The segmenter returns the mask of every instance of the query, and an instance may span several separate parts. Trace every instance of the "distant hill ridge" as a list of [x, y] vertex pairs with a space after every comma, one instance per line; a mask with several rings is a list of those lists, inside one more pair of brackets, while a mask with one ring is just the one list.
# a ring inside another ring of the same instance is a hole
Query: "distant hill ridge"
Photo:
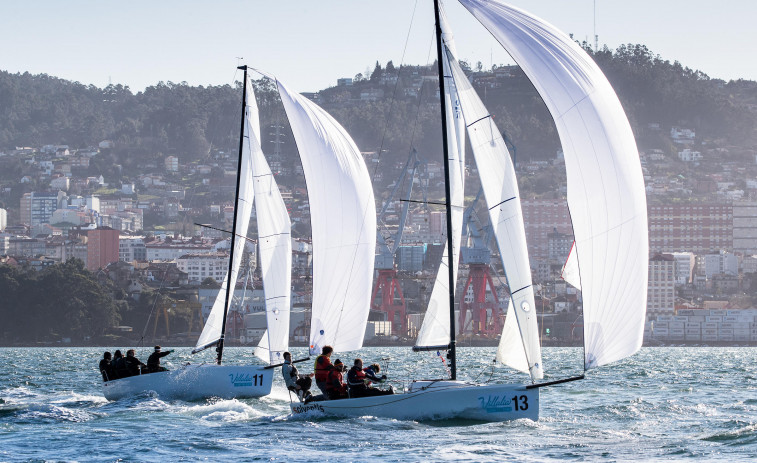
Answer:
[[[230, 86], [196, 86], [163, 82], [135, 94], [123, 85], [111, 85], [103, 89], [45, 75], [16, 74], [0, 71], [0, 150], [47, 144], [66, 144], [76, 149], [94, 145], [106, 139], [115, 141], [114, 160], [123, 166], [124, 174], [137, 172], [142, 164], [154, 159], [156, 154], [178, 154], [182, 162], [203, 159], [211, 149], [232, 150], [236, 148], [240, 92]], [[658, 148], [671, 153], [675, 148], [669, 140], [669, 127], [678, 126], [694, 129], [699, 140], [712, 140], [719, 144], [755, 149], [757, 143], [757, 82], [744, 80], [726, 82], [658, 57], [644, 46], [628, 44], [613, 50], [606, 49], [591, 53], [616, 90], [630, 120], [641, 149]], [[395, 66], [390, 62], [382, 67], [378, 62], [370, 76], [355, 75], [351, 84], [327, 88], [318, 93], [319, 103], [347, 128], [363, 151], [387, 150], [390, 157], [403, 158], [411, 147], [421, 152], [433, 152], [441, 148], [434, 66]], [[479, 66], [469, 72], [476, 87], [498, 123], [517, 147], [519, 159], [540, 159], [553, 157], [560, 144], [551, 118], [534, 88], [518, 67], [496, 67], [486, 70]], [[262, 125], [269, 125], [279, 121], [289, 131], [274, 87], [265, 81], [257, 82]], [[281, 146], [283, 155], [294, 155], [295, 148], [290, 134]], [[271, 131], [264, 130], [263, 148], [270, 151]]]

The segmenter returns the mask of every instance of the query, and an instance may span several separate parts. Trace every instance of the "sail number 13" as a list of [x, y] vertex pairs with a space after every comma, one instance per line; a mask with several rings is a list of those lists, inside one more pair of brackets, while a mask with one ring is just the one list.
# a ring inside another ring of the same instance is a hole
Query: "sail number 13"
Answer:
[[512, 401], [514, 406], [514, 410], [517, 411], [524, 411], [528, 409], [528, 399], [526, 395], [517, 396], [517, 395], [511, 398]]

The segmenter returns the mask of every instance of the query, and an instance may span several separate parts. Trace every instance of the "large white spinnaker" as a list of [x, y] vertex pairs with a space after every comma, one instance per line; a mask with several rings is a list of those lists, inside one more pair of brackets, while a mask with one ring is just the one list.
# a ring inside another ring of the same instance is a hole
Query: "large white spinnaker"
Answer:
[[[449, 60], [456, 85], [468, 134], [485, 196], [491, 222], [513, 302], [509, 305], [506, 328], [512, 325], [512, 314], [517, 320], [516, 326], [522, 340], [520, 348], [524, 351], [529, 366], [526, 370], [534, 380], [543, 378], [541, 351], [525, 230], [518, 186], [514, 167], [502, 136], [493, 119], [456, 61], [452, 55]], [[520, 353], [514, 352], [513, 366], [507, 355], [497, 356], [501, 361], [517, 369], [522, 366]]]
[[[445, 78], [445, 91], [444, 98], [447, 114], [447, 125], [450, 189], [451, 218], [452, 228], [451, 235], [446, 238], [452, 240], [454, 281], [457, 281], [464, 209], [465, 122], [462, 116], [456, 88], [449, 69], [449, 64], [445, 56], [443, 61]], [[424, 319], [415, 344], [415, 348], [442, 347], [450, 344], [450, 309], [448, 265], [449, 261], [447, 242], [445, 244], [443, 254]], [[442, 37], [446, 40], [451, 40], [452, 36], [445, 33]]]
[[371, 180], [365, 163], [355, 143], [340, 124], [312, 101], [291, 91], [277, 79], [278, 89], [291, 125], [302, 163], [307, 184], [311, 215], [313, 255], [313, 293], [310, 340], [310, 354], [319, 353], [323, 345], [330, 345], [338, 352], [354, 350], [362, 347], [369, 310], [374, 266], [376, 239], [376, 210]]
[[255, 350], [256, 355], [271, 364], [283, 362], [283, 353], [288, 349], [291, 287], [291, 222], [277, 184], [261, 148], [259, 128], [259, 113], [250, 79], [248, 79], [247, 86], [248, 101], [247, 110], [251, 126], [250, 141], [255, 208], [257, 220], [260, 267], [263, 282], [267, 327], [267, 331], [261, 342], [263, 348]]
[[254, 197], [252, 174], [251, 148], [250, 135], [254, 130], [259, 132], [258, 112], [250, 113], [250, 101], [255, 102], [254, 98], [247, 98], [247, 104], [245, 108], [245, 118], [241, 161], [239, 167], [239, 193], [234, 210], [236, 217], [236, 227], [234, 231], [237, 237], [233, 251], [233, 259], [230, 279], [227, 272], [195, 348], [192, 352], [196, 353], [214, 345], [220, 340], [223, 321], [227, 287], [230, 283], [232, 295], [236, 283], [246, 241]]
[[592, 368], [624, 358], [636, 352], [642, 344], [647, 292], [648, 240], [646, 200], [642, 173], [634, 137], [617, 95], [597, 65], [571, 38], [550, 24], [523, 11], [496, 0], [459, 0], [494, 36], [525, 72], [543, 99], [555, 121], [566, 161], [568, 197], [575, 239], [575, 250], [579, 265], [583, 300], [585, 352], [585, 368]]

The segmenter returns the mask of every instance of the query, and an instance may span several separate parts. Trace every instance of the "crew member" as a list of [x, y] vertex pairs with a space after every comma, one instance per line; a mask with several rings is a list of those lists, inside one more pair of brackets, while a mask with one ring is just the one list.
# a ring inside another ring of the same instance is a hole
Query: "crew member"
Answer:
[[161, 346], [157, 345], [154, 348], [154, 352], [148, 357], [147, 366], [148, 373], [152, 373], [157, 372], [166, 371], [168, 370], [160, 365], [160, 359], [172, 353], [174, 350], [169, 350], [161, 353]]
[[296, 392], [300, 400], [308, 401], [311, 395], [310, 389], [312, 384], [312, 378], [314, 373], [308, 374], [299, 374], [298, 369], [292, 363], [291, 355], [288, 351], [283, 354], [284, 359], [284, 363], [282, 366], [282, 374], [287, 387], [291, 391]]
[[142, 369], [148, 367], [143, 363], [139, 359], [135, 357], [135, 349], [129, 349], [125, 358], [124, 359], [125, 365], [129, 376], [138, 375], [142, 373]]
[[103, 358], [99, 363], [99, 368], [102, 375], [104, 381], [106, 382], [114, 378], [112, 366], [111, 361], [111, 353], [107, 351], [103, 354]]
[[374, 373], [374, 369], [379, 367], [375, 364], [363, 370], [363, 360], [359, 358], [354, 360], [354, 365], [348, 374], [347, 382], [349, 387], [350, 398], [354, 398], [379, 395], [392, 394], [394, 391], [385, 391], [370, 387], [371, 382], [383, 382], [386, 378], [386, 376], [379, 377]]
[[348, 397], [347, 391], [347, 387], [343, 379], [343, 373], [346, 369], [341, 360], [337, 359], [331, 367], [328, 373], [328, 376], [325, 388], [326, 388], [326, 393], [330, 400], [334, 400], [346, 398]]
[[389, 395], [394, 394], [394, 389], [391, 384], [388, 389], [384, 390], [372, 387], [371, 382], [382, 383], [386, 381], [387, 377], [385, 374], [379, 377], [377, 373], [380, 373], [380, 367], [376, 362], [363, 370], [365, 374], [366, 378], [366, 385], [368, 389], [368, 395]]
[[113, 361], [112, 359], [111, 365], [113, 373], [113, 377], [110, 379], [115, 379], [122, 378], [128, 376], [126, 368], [125, 360], [120, 350], [116, 350], [113, 356]]
[[333, 352], [333, 348], [329, 345], [327, 345], [322, 348], [322, 354], [317, 357], [315, 361], [314, 370], [315, 381], [317, 386], [324, 395], [328, 396], [328, 393], [326, 389], [326, 382], [328, 381], [329, 371], [334, 367], [331, 363], [330, 358]]

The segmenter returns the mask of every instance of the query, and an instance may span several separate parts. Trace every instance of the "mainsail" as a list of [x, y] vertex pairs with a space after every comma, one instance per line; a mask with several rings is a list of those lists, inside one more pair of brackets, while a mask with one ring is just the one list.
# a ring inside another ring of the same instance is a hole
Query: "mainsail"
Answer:
[[370, 305], [371, 287], [373, 276], [376, 240], [376, 210], [371, 181], [364, 161], [357, 147], [343, 127], [327, 113], [307, 98], [292, 92], [277, 79], [277, 85], [300, 153], [306, 180], [311, 211], [313, 251], [313, 295], [310, 340], [310, 353], [319, 353], [323, 345], [330, 345], [337, 351], [358, 350], [362, 346]]
[[284, 352], [288, 349], [291, 287], [291, 222], [277, 184], [267, 163], [260, 144], [259, 113], [250, 79], [246, 82], [248, 99], [247, 111], [251, 129], [250, 140], [254, 201], [257, 219], [259, 258], [264, 291], [267, 329], [259, 347], [255, 352], [256, 356], [272, 364], [282, 362]]
[[[238, 277], [239, 268], [242, 260], [244, 248], [247, 242], [244, 238], [247, 234], [252, 208], [254, 196], [252, 176], [252, 168], [250, 134], [253, 126], [257, 128], [259, 124], [257, 112], [250, 114], [249, 97], [245, 109], [245, 121], [243, 134], [241, 162], [238, 167], [239, 183], [239, 195], [236, 201], [234, 211], [237, 218], [234, 232], [239, 239], [235, 241], [232, 266], [230, 276], [227, 272], [195, 348], [192, 352], [198, 352], [217, 343], [221, 337], [224, 314], [226, 292], [229, 284], [232, 294]], [[252, 116], [254, 120], [250, 120]]]
[[[504, 141], [493, 119], [467, 79], [454, 56], [450, 56], [449, 62], [457, 89], [473, 152], [487, 204], [491, 223], [494, 228], [495, 236], [511, 295], [505, 329], [516, 328], [522, 341], [518, 352], [511, 352], [513, 360], [507, 354], [497, 355], [500, 361], [522, 371], [529, 372], [533, 380], [543, 378], [541, 352], [527, 244], [518, 186], [514, 167]], [[527, 368], [522, 370], [522, 351], [527, 358]], [[513, 325], [512, 315], [517, 319], [517, 324]]]
[[646, 306], [648, 246], [646, 202], [643, 178], [636, 145], [630, 126], [615, 92], [596, 64], [572, 39], [550, 24], [523, 11], [494, 0], [459, 0], [493, 35], [511, 55], [533, 83], [554, 118], [566, 160], [568, 199], [576, 242], [575, 249], [580, 271], [584, 314], [585, 368], [592, 368], [625, 358], [641, 347]]
[[[454, 281], [457, 281], [457, 273], [459, 261], [464, 205], [465, 123], [460, 110], [460, 104], [455, 83], [452, 79], [448, 61], [445, 55], [443, 60], [445, 80], [445, 90], [444, 99], [447, 110], [448, 155], [449, 165], [451, 217], [452, 229], [447, 239], [451, 239], [454, 252], [452, 261], [453, 265]], [[445, 242], [444, 251], [425, 316], [415, 344], [415, 348], [438, 347], [450, 345], [450, 309], [448, 267], [449, 263], [448, 246]], [[444, 40], [451, 40], [451, 35], [444, 34]]]

